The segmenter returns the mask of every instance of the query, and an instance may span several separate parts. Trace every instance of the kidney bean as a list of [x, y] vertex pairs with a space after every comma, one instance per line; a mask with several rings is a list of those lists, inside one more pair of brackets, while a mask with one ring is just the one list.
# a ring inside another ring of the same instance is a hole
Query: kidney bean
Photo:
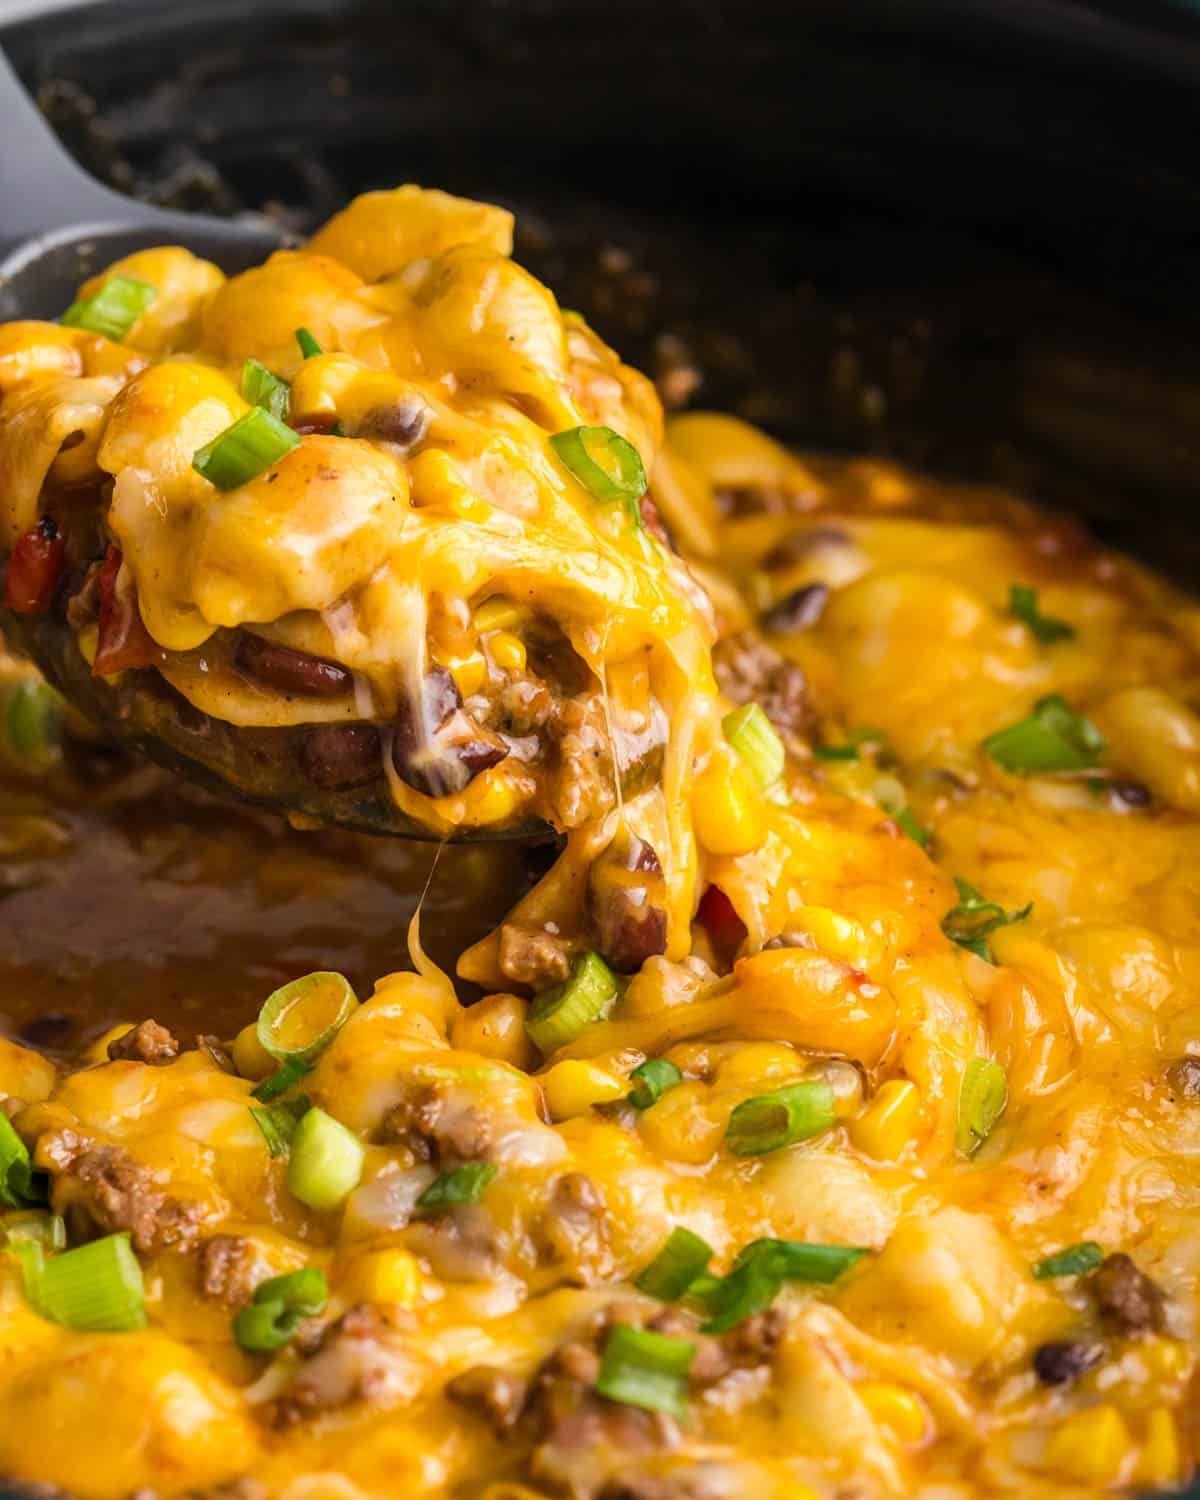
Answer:
[[161, 663], [164, 653], [145, 628], [139, 612], [135, 587], [128, 573], [122, 574], [123, 558], [120, 548], [110, 545], [98, 576], [99, 606], [97, 649], [92, 665], [92, 675], [101, 677], [125, 670], [136, 670]]
[[407, 450], [423, 439], [429, 423], [429, 408], [417, 398], [382, 404], [372, 408], [366, 413], [357, 427], [356, 436], [385, 442]]
[[593, 866], [589, 876], [589, 907], [596, 931], [598, 950], [617, 972], [633, 973], [650, 958], [665, 952], [667, 943], [667, 918], [661, 866], [655, 850], [635, 833], [617, 839]]
[[44, 516], [37, 523], [18, 538], [10, 557], [4, 585], [3, 605], [15, 613], [43, 614], [49, 607], [65, 564], [66, 546], [52, 517]]
[[309, 696], [332, 697], [347, 691], [352, 685], [352, 674], [347, 669], [329, 661], [271, 642], [250, 633], [242, 633], [235, 652], [235, 666], [243, 675], [287, 693], [295, 693]]
[[426, 796], [437, 797], [460, 791], [478, 774], [503, 760], [509, 754], [506, 744], [478, 729], [463, 715], [461, 735], [453, 738], [440, 734], [461, 709], [461, 699], [451, 674], [444, 668], [435, 666], [426, 674], [422, 687], [423, 705], [405, 702], [395, 720], [392, 757], [396, 772], [409, 785]]

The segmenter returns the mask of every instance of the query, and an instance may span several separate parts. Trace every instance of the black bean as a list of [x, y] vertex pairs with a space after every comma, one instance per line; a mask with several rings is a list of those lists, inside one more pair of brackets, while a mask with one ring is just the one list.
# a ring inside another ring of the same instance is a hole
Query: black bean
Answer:
[[240, 638], [235, 654], [235, 667], [244, 675], [285, 692], [324, 697], [335, 696], [347, 691], [352, 683], [352, 674], [347, 669], [329, 661], [274, 643], [246, 632]]
[[1104, 1347], [1100, 1343], [1083, 1341], [1052, 1341], [1041, 1345], [1034, 1354], [1033, 1365], [1039, 1380], [1045, 1385], [1061, 1385], [1068, 1384], [1103, 1362], [1105, 1355]]
[[370, 409], [358, 424], [356, 436], [386, 442], [405, 449], [411, 448], [423, 439], [429, 423], [429, 408], [417, 398], [378, 405]]
[[1166, 1079], [1168, 1087], [1175, 1097], [1189, 1103], [1200, 1102], [1200, 1058], [1185, 1056], [1171, 1062], [1166, 1069]]
[[299, 755], [303, 771], [314, 784], [323, 788], [333, 788], [360, 785], [380, 775], [382, 770], [380, 738], [376, 727], [368, 724], [324, 724], [306, 730]]
[[798, 588], [773, 605], [762, 615], [762, 624], [765, 629], [775, 634], [787, 636], [797, 634], [809, 628], [819, 620], [829, 599], [830, 591], [827, 585], [818, 582]]
[[1152, 796], [1149, 788], [1137, 781], [1125, 780], [1112, 783], [1109, 788], [1109, 796], [1115, 811], [1126, 811], [1144, 808], [1151, 804]]

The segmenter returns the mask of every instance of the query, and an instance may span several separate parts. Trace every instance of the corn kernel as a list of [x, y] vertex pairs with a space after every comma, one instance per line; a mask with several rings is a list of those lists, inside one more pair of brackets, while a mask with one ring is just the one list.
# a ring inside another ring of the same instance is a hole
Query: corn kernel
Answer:
[[521, 610], [513, 601], [503, 596], [494, 596], [485, 601], [474, 610], [474, 622], [477, 630], [481, 635], [494, 630], [509, 630], [521, 620]]
[[703, 1083], [684, 1082], [668, 1092], [640, 1116], [639, 1129], [649, 1150], [666, 1159], [692, 1165], [702, 1165], [708, 1162], [720, 1146], [728, 1115], [727, 1106], [721, 1118], [715, 1118], [710, 1108], [711, 1092]]
[[519, 637], [508, 631], [502, 630], [494, 633], [487, 642], [494, 663], [502, 670], [518, 673], [524, 670], [526, 663], [526, 647]]
[[1098, 1487], [1111, 1485], [1118, 1480], [1134, 1445], [1129, 1429], [1117, 1408], [1109, 1404], [1102, 1404], [1075, 1412], [1064, 1421], [1049, 1440], [1042, 1465], [1064, 1481]]
[[546, 1106], [552, 1119], [560, 1121], [586, 1114], [597, 1104], [611, 1102], [624, 1096], [629, 1090], [628, 1081], [591, 1062], [573, 1059], [567, 1059], [553, 1065], [540, 1079]]
[[1157, 1407], [1150, 1411], [1147, 1418], [1145, 1433], [1134, 1476], [1139, 1483], [1158, 1486], [1177, 1482], [1182, 1476], [1182, 1450], [1174, 1414], [1167, 1407]]
[[805, 1061], [793, 1049], [783, 1044], [768, 1042], [747, 1042], [737, 1046], [718, 1063], [715, 1080], [719, 1087], [733, 1087], [774, 1083], [797, 1078], [805, 1071]]
[[279, 1064], [263, 1047], [258, 1037], [256, 1023], [250, 1023], [239, 1032], [233, 1043], [232, 1054], [235, 1066], [242, 1077], [256, 1081], [266, 1078], [278, 1068]]
[[90, 668], [94, 662], [98, 647], [99, 630], [97, 625], [89, 624], [79, 630], [76, 637], [78, 649]]
[[705, 849], [718, 856], [736, 856], [750, 852], [761, 845], [767, 833], [767, 817], [764, 801], [748, 767], [735, 756], [716, 755], [696, 782], [692, 794], [691, 805], [696, 836]]
[[857, 1386], [857, 1394], [874, 1420], [888, 1431], [895, 1441], [905, 1446], [919, 1443], [927, 1432], [927, 1418], [925, 1408], [916, 1394], [900, 1385], [883, 1381], [864, 1381]]
[[817, 906], [803, 906], [788, 921], [789, 928], [810, 934], [817, 947], [826, 954], [864, 968], [879, 958], [879, 940], [873, 940], [862, 924], [829, 908]]
[[884, 1083], [861, 1115], [849, 1124], [850, 1139], [858, 1150], [880, 1161], [894, 1161], [900, 1158], [918, 1130], [922, 1108], [920, 1091], [910, 1080], [893, 1079]]
[[417, 1259], [408, 1251], [394, 1248], [370, 1252], [355, 1257], [337, 1279], [338, 1291], [349, 1303], [362, 1301], [393, 1304], [406, 1308], [414, 1307], [419, 1293], [421, 1274]]
[[471, 785], [467, 810], [468, 821], [475, 826], [487, 826], [504, 823], [512, 819], [525, 797], [525, 789], [522, 780], [498, 769], [477, 778]]
[[528, 1071], [536, 1063], [537, 1053], [524, 1028], [528, 1002], [512, 994], [493, 994], [466, 1008], [454, 1019], [451, 1032], [451, 1042], [455, 1049], [480, 1054]]

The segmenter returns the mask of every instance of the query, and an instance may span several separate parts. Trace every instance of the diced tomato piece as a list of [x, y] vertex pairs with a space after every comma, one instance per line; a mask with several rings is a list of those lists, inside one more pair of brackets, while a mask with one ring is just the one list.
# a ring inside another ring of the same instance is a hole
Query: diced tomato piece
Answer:
[[134, 670], [159, 664], [163, 659], [163, 651], [147, 632], [138, 610], [136, 590], [128, 571], [122, 572], [123, 557], [119, 548], [110, 545], [98, 577], [100, 601], [97, 650], [92, 668], [93, 676], [105, 676], [124, 670]]
[[747, 935], [747, 928], [724, 892], [714, 885], [710, 885], [701, 899], [697, 913], [697, 920], [706, 930], [716, 952], [721, 959], [730, 960]]
[[21, 614], [43, 614], [49, 608], [65, 564], [65, 542], [51, 517], [45, 517], [18, 538], [9, 561], [2, 602], [6, 608]]

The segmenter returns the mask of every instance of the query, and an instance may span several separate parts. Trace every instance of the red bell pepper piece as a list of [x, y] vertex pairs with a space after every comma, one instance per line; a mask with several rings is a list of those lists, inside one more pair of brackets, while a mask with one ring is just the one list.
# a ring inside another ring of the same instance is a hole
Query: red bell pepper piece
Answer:
[[10, 558], [4, 585], [3, 603], [6, 608], [20, 614], [43, 614], [49, 607], [65, 565], [66, 551], [65, 539], [60, 535], [52, 518], [44, 515], [40, 521], [18, 538]]
[[163, 651], [147, 632], [138, 610], [136, 588], [128, 571], [122, 572], [123, 555], [118, 547], [110, 545], [98, 577], [100, 602], [97, 650], [92, 667], [93, 676], [105, 676], [124, 670], [134, 670], [159, 664], [163, 659]]

